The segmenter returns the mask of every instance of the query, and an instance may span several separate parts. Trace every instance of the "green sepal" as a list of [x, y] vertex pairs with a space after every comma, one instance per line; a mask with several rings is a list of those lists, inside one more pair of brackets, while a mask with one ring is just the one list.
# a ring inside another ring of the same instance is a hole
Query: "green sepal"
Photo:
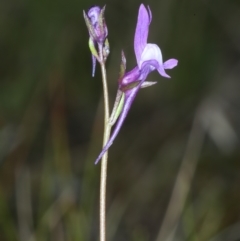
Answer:
[[93, 55], [98, 59], [99, 57], [98, 56], [97, 49], [96, 51], [95, 45], [91, 37], [89, 39], [89, 47], [92, 54]]
[[113, 109], [109, 122], [109, 123], [111, 126], [114, 125], [119, 116], [122, 111], [125, 98], [125, 94], [122, 91], [118, 90], [116, 98]]
[[87, 28], [88, 28], [89, 34], [92, 38], [96, 39], [96, 36], [95, 31], [88, 17], [85, 12], [84, 10], [83, 13], [83, 14]]
[[134, 88], [139, 85], [140, 81], [136, 81], [134, 82], [133, 82], [125, 86], [123, 86], [121, 87], [121, 91], [125, 92], [126, 91]]
[[83, 9], [83, 13], [84, 19], [88, 29], [89, 31], [89, 28], [91, 25], [90, 21], [86, 14], [84, 10]]
[[110, 47], [108, 39], [106, 37], [103, 49], [103, 54], [105, 62], [110, 52]]
[[121, 53], [121, 58], [120, 71], [119, 76], [120, 80], [124, 75], [126, 70], [126, 60], [123, 50]]
[[104, 14], [105, 10], [106, 6], [106, 4], [101, 10], [99, 16], [99, 22], [98, 20], [99, 24], [99, 25], [103, 32], [104, 30], [105, 21]]
[[149, 87], [156, 84], [158, 82], [145, 81], [141, 84], [141, 88], [144, 88]]

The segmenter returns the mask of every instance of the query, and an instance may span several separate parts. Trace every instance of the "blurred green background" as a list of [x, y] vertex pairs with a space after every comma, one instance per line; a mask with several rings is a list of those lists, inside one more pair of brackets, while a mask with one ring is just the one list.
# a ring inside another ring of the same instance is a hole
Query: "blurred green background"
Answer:
[[[168, 72], [172, 78], [168, 81], [155, 72], [149, 75], [148, 81], [158, 81], [157, 85], [140, 91], [133, 105], [121, 131], [110, 150], [109, 157], [107, 197], [107, 240], [158, 241], [183, 240], [206, 241], [240, 241], [240, 93], [240, 0], [151, 0], [143, 3], [150, 6], [153, 16], [148, 42], [157, 43], [161, 48], [164, 60], [177, 57], [179, 65]], [[103, 109], [101, 75], [98, 65], [95, 78], [91, 78], [91, 57], [88, 47], [88, 33], [81, 13], [93, 5], [107, 6], [105, 15], [108, 27], [111, 52], [107, 62], [107, 68], [111, 106], [115, 98], [120, 61], [120, 50], [124, 49], [127, 59], [127, 70], [132, 69], [136, 64], [133, 48], [133, 39], [140, 2], [135, 0], [130, 1], [110, 0], [103, 1], [59, 0], [6, 0], [0, 2], [0, 241], [36, 241], [41, 240], [74, 241], [98, 239], [98, 209], [100, 165], [93, 164], [101, 149], [103, 126]]]

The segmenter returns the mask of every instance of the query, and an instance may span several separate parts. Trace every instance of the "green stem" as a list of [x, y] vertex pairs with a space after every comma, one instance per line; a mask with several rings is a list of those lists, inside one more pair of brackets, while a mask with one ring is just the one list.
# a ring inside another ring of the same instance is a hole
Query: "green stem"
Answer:
[[[106, 195], [107, 175], [107, 169], [108, 153], [106, 150], [106, 152], [103, 156], [101, 162], [101, 166], [100, 187], [100, 241], [106, 241]], [[99, 46], [99, 50], [100, 58], [101, 62], [100, 63], [101, 68], [103, 85], [104, 105], [104, 110], [105, 114], [104, 121], [104, 130], [103, 141], [103, 145], [104, 147], [108, 140], [110, 135], [111, 127], [109, 124], [109, 102], [108, 91], [107, 80], [105, 62], [103, 56], [103, 51], [102, 46]]]

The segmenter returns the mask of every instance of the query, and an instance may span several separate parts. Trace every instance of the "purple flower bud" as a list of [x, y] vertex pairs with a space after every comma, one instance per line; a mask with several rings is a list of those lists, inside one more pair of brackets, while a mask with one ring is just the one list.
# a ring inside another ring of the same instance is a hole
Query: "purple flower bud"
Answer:
[[88, 11], [86, 15], [84, 11], [84, 18], [89, 31], [90, 38], [96, 43], [103, 45], [108, 34], [108, 30], [105, 21], [104, 17], [105, 5], [102, 9], [98, 6], [92, 6]]
[[97, 24], [99, 15], [100, 15], [101, 9], [99, 6], [94, 6], [90, 8], [87, 14], [93, 26], [97, 26], [95, 25]]
[[105, 5], [102, 9], [98, 6], [93, 6], [88, 10], [87, 15], [83, 10], [83, 15], [88, 29], [89, 35], [89, 47], [92, 54], [92, 76], [94, 77], [95, 74], [96, 62], [106, 61], [107, 58], [110, 52], [110, 48], [109, 43], [107, 38], [108, 32], [104, 17], [105, 7]]

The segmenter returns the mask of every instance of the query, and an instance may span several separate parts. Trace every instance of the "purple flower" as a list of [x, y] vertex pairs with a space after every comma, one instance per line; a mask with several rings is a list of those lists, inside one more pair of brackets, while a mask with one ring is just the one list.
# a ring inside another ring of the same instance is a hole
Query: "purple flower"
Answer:
[[[134, 43], [134, 49], [136, 57], [137, 62], [137, 66], [132, 70], [124, 74], [122, 78], [120, 78], [119, 83], [119, 90], [123, 92], [124, 98], [124, 102], [122, 110], [117, 122], [116, 126], [109, 140], [102, 150], [95, 162], [96, 165], [104, 154], [112, 144], [118, 134], [125, 119], [136, 95], [141, 87], [145, 87], [144, 82], [151, 71], [157, 70], [162, 77], [171, 78], [165, 71], [165, 69], [171, 69], [178, 65], [178, 60], [174, 59], [170, 59], [163, 63], [161, 49], [155, 44], [151, 44], [147, 43], [148, 34], [149, 28], [152, 18], [152, 16], [150, 8], [147, 10], [143, 4], [141, 4], [139, 10], [137, 24], [135, 32]], [[123, 60], [121, 64], [126, 64]]]

